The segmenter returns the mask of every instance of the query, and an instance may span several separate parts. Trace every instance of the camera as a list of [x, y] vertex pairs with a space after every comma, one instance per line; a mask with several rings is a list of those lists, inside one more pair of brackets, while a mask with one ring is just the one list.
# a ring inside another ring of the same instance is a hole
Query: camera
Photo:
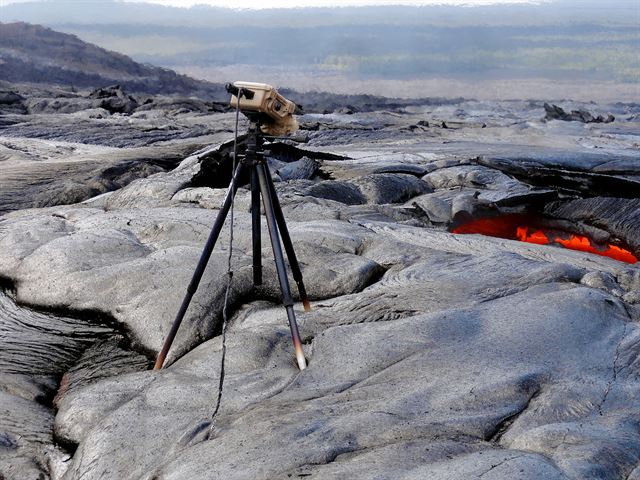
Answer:
[[296, 104], [283, 96], [271, 85], [260, 83], [238, 81], [231, 84], [227, 84], [226, 89], [232, 96], [229, 104], [235, 108], [239, 108], [250, 120], [259, 123], [262, 133], [277, 136], [290, 134], [298, 130], [298, 124], [293, 114], [296, 109]]

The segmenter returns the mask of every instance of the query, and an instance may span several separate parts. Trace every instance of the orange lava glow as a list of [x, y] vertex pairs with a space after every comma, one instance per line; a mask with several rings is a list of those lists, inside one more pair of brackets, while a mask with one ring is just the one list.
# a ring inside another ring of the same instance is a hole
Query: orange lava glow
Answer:
[[555, 245], [570, 249], [576, 250], [609, 257], [619, 261], [630, 263], [636, 263], [639, 259], [628, 250], [615, 245], [598, 245], [585, 236], [538, 227], [523, 226], [526, 217], [519, 215], [506, 215], [502, 217], [476, 219], [455, 228], [451, 232], [461, 234], [479, 234], [515, 240], [542, 245]]
[[639, 260], [632, 253], [627, 250], [614, 245], [597, 246], [588, 237], [572, 234], [567, 234], [568, 238], [563, 238], [553, 234], [550, 238], [542, 229], [530, 229], [527, 227], [517, 227], [516, 232], [517, 239], [524, 242], [539, 244], [550, 244], [555, 243], [569, 249], [581, 251], [609, 257], [629, 263], [635, 263]]

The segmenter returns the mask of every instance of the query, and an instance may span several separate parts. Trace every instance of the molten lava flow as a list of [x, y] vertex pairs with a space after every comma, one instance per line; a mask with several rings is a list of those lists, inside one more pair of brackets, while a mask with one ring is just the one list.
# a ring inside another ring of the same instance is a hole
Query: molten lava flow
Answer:
[[614, 245], [599, 246], [592, 243], [588, 237], [573, 234], [569, 234], [567, 239], [557, 235], [552, 235], [548, 236], [549, 234], [540, 229], [535, 230], [529, 233], [529, 227], [517, 227], [516, 232], [517, 238], [521, 241], [539, 244], [544, 244], [555, 243], [561, 245], [566, 248], [606, 256], [629, 263], [635, 263], [639, 260], [629, 251]]
[[522, 227], [520, 226], [516, 228], [516, 238], [521, 241], [531, 243], [537, 244], [541, 244], [541, 245], [550, 243], [548, 238], [542, 230], [537, 230], [529, 236], [528, 231], [528, 227]]
[[452, 230], [453, 233], [464, 234], [480, 234], [502, 238], [515, 239], [514, 233], [517, 223], [515, 215], [506, 215], [502, 217], [488, 218], [478, 218], [459, 226]]
[[540, 220], [529, 216], [513, 214], [500, 217], [475, 219], [452, 230], [455, 234], [480, 234], [502, 238], [518, 240], [525, 242], [543, 245], [549, 244], [609, 257], [621, 261], [629, 263], [636, 263], [639, 259], [626, 249], [613, 245], [598, 245], [591, 241], [588, 237], [541, 227], [527, 225], [544, 223]]

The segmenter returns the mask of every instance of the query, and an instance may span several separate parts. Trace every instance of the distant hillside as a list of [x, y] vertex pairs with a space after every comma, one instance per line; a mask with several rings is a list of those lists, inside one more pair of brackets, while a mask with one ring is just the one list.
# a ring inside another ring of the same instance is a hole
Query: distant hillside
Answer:
[[101, 48], [83, 41], [73, 35], [62, 33], [40, 26], [21, 23], [0, 23], [0, 80], [12, 82], [24, 82], [56, 84], [95, 88], [118, 82], [128, 91], [136, 92], [173, 94], [202, 94], [221, 99], [226, 97], [222, 86], [196, 80], [168, 69], [141, 64], [124, 55]]
[[249, 10], [197, 5], [187, 9], [129, 0], [76, 1], [72, 0], [5, 0], [0, 9], [0, 19], [6, 22], [26, 22], [50, 27], [88, 42], [129, 56], [133, 61], [161, 66], [197, 79], [220, 83], [238, 79], [259, 81], [304, 92], [323, 91], [346, 94], [366, 94], [408, 98], [422, 96], [445, 97], [565, 99], [635, 101], [640, 77], [640, 18], [637, 0], [537, 0], [525, 3], [473, 6], [454, 5], [299, 8]]
[[347, 94], [363, 93], [399, 97], [432, 96], [494, 98], [528, 98], [635, 99], [640, 78], [640, 22], [638, 0], [537, 0], [532, 2], [469, 7], [459, 5], [342, 7], [247, 10], [200, 5], [185, 9], [135, 1], [23, 0], [0, 7], [0, 19], [42, 24], [107, 49], [123, 53], [136, 61], [161, 66], [191, 77], [219, 83], [234, 79], [250, 79], [303, 91], [328, 91]]

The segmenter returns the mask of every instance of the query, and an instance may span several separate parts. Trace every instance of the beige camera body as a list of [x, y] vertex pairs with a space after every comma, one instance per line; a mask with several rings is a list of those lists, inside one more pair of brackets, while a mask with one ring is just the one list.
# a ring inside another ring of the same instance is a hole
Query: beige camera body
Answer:
[[[261, 114], [262, 119], [267, 121], [261, 121], [261, 130], [268, 135], [285, 135], [295, 132], [298, 128], [298, 124], [293, 114], [296, 108], [295, 103], [287, 99], [278, 93], [276, 89], [270, 85], [261, 83], [237, 81], [232, 84], [237, 88], [250, 91], [254, 93], [253, 97], [249, 99], [244, 96], [240, 97], [240, 110], [246, 115], [251, 117], [251, 112]], [[238, 96], [232, 95], [230, 102], [231, 107], [237, 108], [238, 104]]]

